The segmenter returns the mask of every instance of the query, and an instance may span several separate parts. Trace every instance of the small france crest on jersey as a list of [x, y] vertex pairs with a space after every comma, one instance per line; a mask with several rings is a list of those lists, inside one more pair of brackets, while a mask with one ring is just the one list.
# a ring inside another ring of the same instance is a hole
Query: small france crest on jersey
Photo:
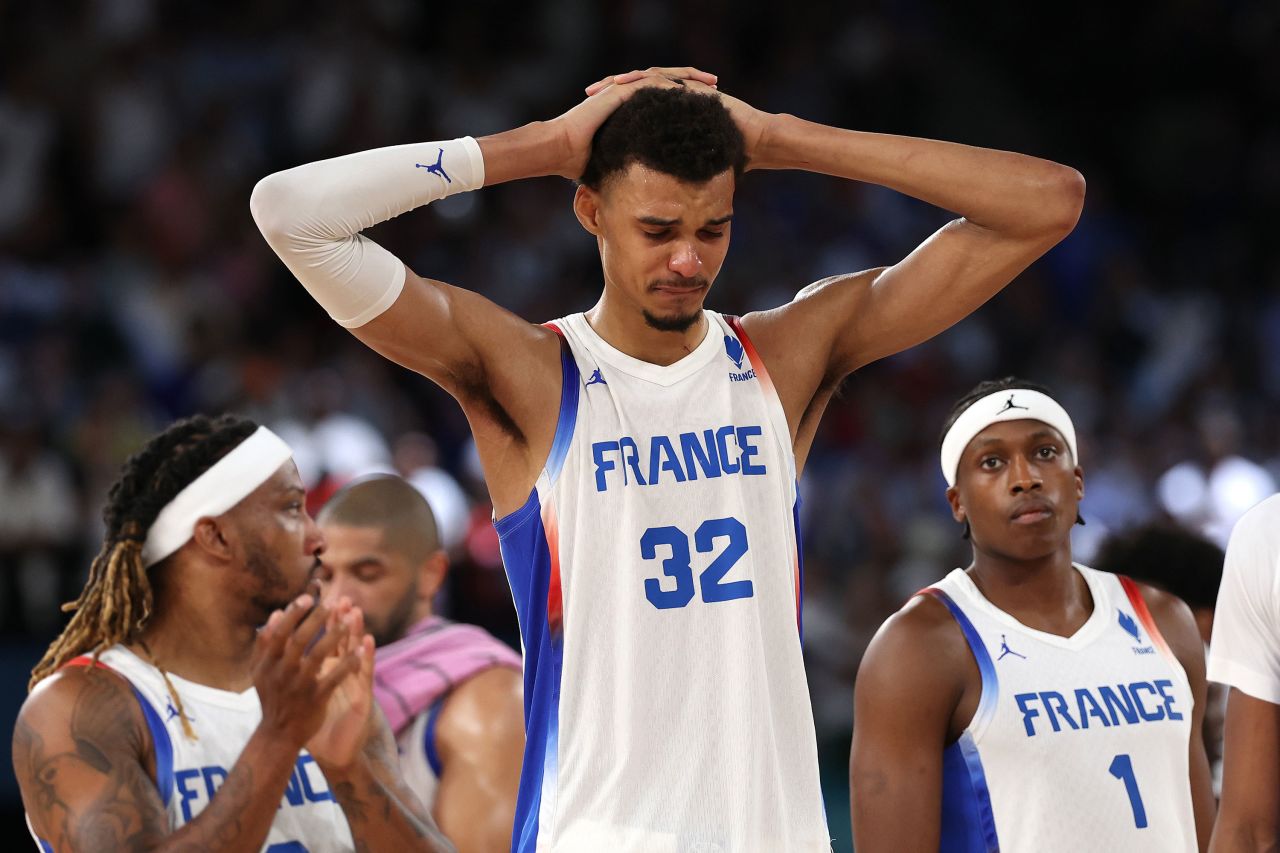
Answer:
[[1118, 620], [1121, 628], [1133, 637], [1134, 641], [1138, 643], [1142, 642], [1140, 631], [1134, 619], [1122, 610], [1118, 610]]
[[743, 365], [744, 349], [741, 343], [733, 336], [726, 335], [724, 339], [726, 354], [739, 370], [742, 370]]

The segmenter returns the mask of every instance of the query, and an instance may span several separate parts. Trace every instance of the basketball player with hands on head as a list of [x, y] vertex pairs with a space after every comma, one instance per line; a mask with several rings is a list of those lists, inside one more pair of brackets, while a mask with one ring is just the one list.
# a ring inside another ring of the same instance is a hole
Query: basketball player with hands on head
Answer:
[[1211, 849], [1215, 853], [1258, 853], [1280, 849], [1280, 494], [1262, 501], [1242, 516], [1233, 529], [1228, 544], [1209, 653], [1208, 678], [1228, 686], [1220, 814]]
[[333, 495], [316, 516], [327, 545], [315, 574], [326, 604], [348, 599], [364, 614], [365, 623], [377, 643], [374, 693], [397, 740], [404, 781], [431, 811], [440, 828], [461, 853], [509, 850], [524, 743], [520, 656], [478, 626], [452, 622], [433, 614], [432, 601], [445, 577], [448, 561], [431, 507], [414, 486], [397, 476], [377, 475], [352, 482]]
[[1192, 613], [1172, 594], [1072, 563], [1070, 535], [1085, 487], [1074, 427], [1066, 411], [1042, 387], [1009, 378], [980, 384], [956, 404], [944, 430], [940, 455], [951, 511], [972, 543], [973, 561], [912, 598], [872, 639], [855, 682], [855, 722], [850, 771], [854, 840], [859, 853], [1014, 851], [1147, 851], [1165, 853], [1206, 849], [1215, 810], [1202, 732], [1206, 692], [1203, 647]]
[[[830, 845], [820, 789], [813, 722], [802, 663], [797, 484], [819, 420], [839, 382], [858, 367], [926, 340], [969, 314], [1071, 230], [1081, 210], [1084, 180], [1070, 168], [1027, 156], [929, 140], [856, 132], [763, 112], [717, 90], [715, 76], [690, 68], [654, 68], [605, 78], [588, 88], [586, 99], [557, 118], [482, 138], [401, 145], [305, 165], [267, 177], [255, 188], [250, 209], [269, 244], [329, 315], [376, 351], [438, 383], [461, 403], [476, 438], [520, 622], [525, 662], [526, 745], [513, 841], [517, 851], [826, 851]], [[475, 293], [418, 276], [359, 231], [453, 193], [545, 174], [578, 180], [572, 209], [600, 250], [604, 292], [593, 308], [540, 326], [517, 317]], [[893, 266], [835, 276], [804, 288], [788, 305], [738, 318], [703, 309], [729, 246], [736, 182], [750, 169], [799, 169], [887, 186], [962, 215]]]
[[329, 608], [303, 592], [324, 541], [304, 508], [304, 490], [287, 445], [268, 430], [243, 419], [195, 417], [173, 424], [127, 461], [103, 511], [108, 534], [68, 626], [32, 673], [32, 688], [14, 728], [13, 759], [31, 831], [42, 851], [169, 850], [267, 851], [271, 852], [450, 850], [425, 811], [400, 781], [393, 738], [372, 702], [373, 639], [364, 633], [362, 614], [344, 599]]

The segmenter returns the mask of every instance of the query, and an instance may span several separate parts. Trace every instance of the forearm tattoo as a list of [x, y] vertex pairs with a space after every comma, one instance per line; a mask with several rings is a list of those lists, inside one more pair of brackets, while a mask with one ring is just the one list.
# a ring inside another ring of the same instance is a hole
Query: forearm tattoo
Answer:
[[378, 734], [370, 738], [363, 755], [368, 772], [357, 772], [352, 779], [339, 782], [333, 787], [335, 797], [345, 813], [358, 851], [390, 850], [405, 851], [404, 842], [412, 842], [411, 850], [446, 851], [453, 850], [416, 797], [405, 787], [401, 778], [395, 744], [384, 723]]

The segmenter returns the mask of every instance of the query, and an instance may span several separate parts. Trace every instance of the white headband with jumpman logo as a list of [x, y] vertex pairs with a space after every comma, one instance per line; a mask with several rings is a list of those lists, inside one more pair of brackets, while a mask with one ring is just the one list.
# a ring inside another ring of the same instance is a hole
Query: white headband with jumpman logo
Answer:
[[1004, 421], [1030, 419], [1040, 421], [1058, 430], [1065, 439], [1075, 464], [1079, 463], [1074, 425], [1064, 408], [1052, 398], [1042, 392], [1026, 389], [1006, 389], [981, 398], [968, 407], [950, 428], [943, 440], [940, 457], [942, 471], [949, 487], [954, 486], [961, 456], [970, 441], [989, 425]]

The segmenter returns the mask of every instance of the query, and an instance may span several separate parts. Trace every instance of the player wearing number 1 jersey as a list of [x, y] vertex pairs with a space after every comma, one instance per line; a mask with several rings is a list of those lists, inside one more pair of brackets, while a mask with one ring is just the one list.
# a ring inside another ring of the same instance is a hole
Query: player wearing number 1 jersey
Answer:
[[943, 435], [941, 456], [951, 510], [972, 542], [974, 561], [918, 594], [881, 628], [867, 652], [856, 680], [851, 780], [855, 843], [859, 853], [1031, 851], [1046, 853], [1089, 851], [1191, 852], [1207, 848], [1214, 807], [1201, 731], [1206, 691], [1202, 645], [1190, 609], [1176, 597], [1071, 562], [1070, 534], [1084, 490], [1074, 428], [1068, 415], [1042, 388], [1011, 379], [982, 383], [956, 405]]
[[[437, 381], [460, 401], [472, 427], [494, 506], [523, 636], [527, 739], [512, 847], [520, 851], [787, 853], [829, 850], [802, 657], [796, 482], [824, 407], [844, 377], [859, 366], [929, 338], [971, 312], [1071, 229], [1082, 204], [1083, 182], [1074, 170], [1034, 158], [926, 140], [854, 132], [764, 113], [714, 89], [715, 77], [687, 67], [611, 76], [588, 88], [588, 99], [560, 117], [489, 137], [398, 146], [304, 166], [263, 179], [250, 204], [269, 244], [332, 316], [381, 353]], [[546, 325], [530, 325], [470, 292], [416, 276], [358, 231], [451, 193], [521, 178], [555, 174], [579, 180], [573, 212], [599, 247], [605, 288], [593, 309]], [[736, 181], [749, 168], [800, 169], [888, 186], [962, 214], [897, 265], [823, 280], [781, 308], [734, 319], [704, 309], [704, 301], [727, 253]]]

